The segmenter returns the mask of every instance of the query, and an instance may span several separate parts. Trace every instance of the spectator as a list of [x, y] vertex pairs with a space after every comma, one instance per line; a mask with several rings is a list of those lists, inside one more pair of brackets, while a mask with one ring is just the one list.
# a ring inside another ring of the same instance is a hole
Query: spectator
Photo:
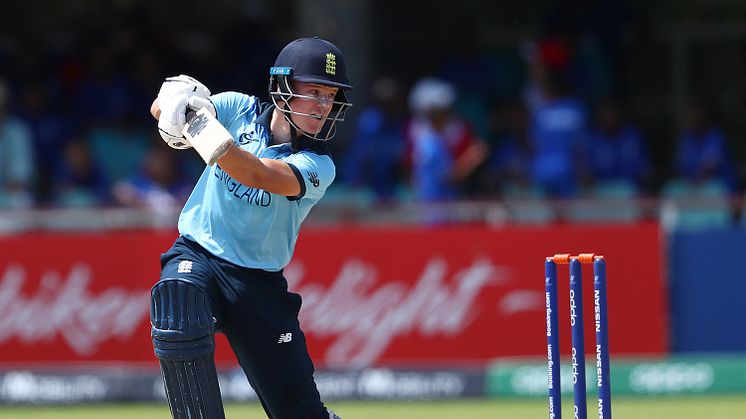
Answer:
[[34, 177], [34, 165], [33, 144], [30, 130], [26, 123], [10, 114], [10, 95], [8, 87], [4, 81], [0, 79], [0, 207], [11, 208], [27, 208], [33, 205], [33, 195], [32, 184]]
[[116, 182], [113, 187], [112, 195], [116, 204], [131, 207], [145, 208], [158, 212], [166, 212], [180, 209], [186, 201], [194, 185], [184, 181], [184, 176], [180, 173], [176, 155], [158, 137], [146, 154], [139, 172], [129, 178]]
[[[135, 111], [134, 105], [139, 104], [137, 90], [129, 75], [121, 65], [117, 65], [123, 58], [122, 47], [109, 38], [93, 48], [88, 59], [88, 72], [75, 93], [74, 102], [79, 109], [86, 109], [87, 120], [83, 122], [86, 130], [86, 140], [90, 145], [94, 158], [98, 161], [107, 163], [102, 167], [108, 180], [114, 182], [131, 177], [136, 171], [148, 148], [151, 139], [145, 126], [137, 123], [142, 121], [142, 115]], [[112, 154], [118, 158], [112, 159]]]
[[[136, 172], [137, 168], [147, 152], [149, 138], [146, 132], [142, 127], [124, 121], [120, 121], [100, 125], [94, 129], [89, 130], [87, 136], [94, 158], [98, 161], [107, 163], [103, 168], [107, 179], [112, 182], [129, 178]], [[117, 156], [113, 160], [111, 156]]]
[[490, 176], [496, 184], [492, 189], [498, 189], [501, 194], [506, 195], [520, 194], [524, 192], [531, 192], [534, 188], [531, 172], [534, 156], [534, 145], [529, 133], [529, 114], [523, 103], [515, 102], [506, 107], [505, 115], [507, 132], [499, 142], [491, 156], [488, 169]]
[[732, 225], [734, 213], [729, 198], [736, 190], [737, 186], [727, 147], [725, 135], [713, 118], [712, 108], [703, 102], [693, 101], [688, 106], [685, 128], [679, 137], [674, 162], [675, 175], [664, 182], [660, 193], [665, 199], [675, 203], [675, 210], [666, 222], [679, 228], [726, 228]]
[[59, 102], [58, 88], [54, 82], [38, 80], [24, 85], [21, 100], [23, 108], [23, 118], [29, 126], [32, 134], [36, 167], [36, 190], [37, 202], [42, 205], [47, 204], [53, 199], [55, 182], [55, 173], [65, 152], [64, 149], [66, 142], [70, 141], [74, 128], [70, 118], [65, 118], [58, 107], [51, 105]]
[[345, 181], [349, 186], [370, 188], [379, 202], [386, 202], [392, 199], [402, 179], [402, 167], [405, 149], [404, 132], [404, 125], [406, 117], [406, 110], [403, 102], [401, 88], [397, 80], [387, 77], [383, 77], [374, 81], [371, 86], [372, 104], [361, 112], [357, 122], [356, 133], [347, 152], [344, 174]]
[[707, 181], [715, 181], [732, 190], [736, 187], [734, 172], [727, 148], [726, 139], [722, 129], [714, 121], [711, 107], [699, 101], [694, 101], [689, 105], [687, 115], [686, 128], [679, 138], [675, 159], [676, 175], [691, 183], [701, 183]]
[[65, 207], [86, 207], [103, 205], [109, 202], [108, 185], [106, 177], [98, 162], [93, 157], [89, 146], [83, 139], [74, 139], [63, 146], [63, 157], [56, 164], [53, 187], [55, 192], [53, 203]]
[[429, 202], [445, 201], [459, 197], [469, 177], [487, 156], [487, 149], [482, 140], [475, 136], [469, 124], [452, 111], [452, 106], [456, 98], [456, 90], [449, 84], [438, 79], [426, 78], [419, 81], [413, 88], [409, 96], [409, 103], [413, 116], [407, 127], [407, 136], [412, 182], [415, 195], [420, 201]]
[[567, 43], [560, 39], [554, 38], [547, 38], [536, 41], [525, 41], [520, 48], [521, 55], [526, 65], [526, 79], [521, 90], [521, 97], [526, 108], [530, 114], [534, 114], [538, 108], [546, 103], [547, 98], [546, 86], [549, 78], [552, 73], [568, 72], [571, 64], [571, 52]]
[[643, 191], [650, 187], [652, 170], [648, 149], [643, 137], [635, 125], [623, 118], [618, 103], [611, 100], [607, 100], [600, 104], [597, 113], [597, 122], [591, 133], [589, 141], [589, 164], [593, 181], [601, 183], [622, 183], [627, 184], [636, 191]]
[[[508, 86], [512, 88], [517, 81], [517, 77], [512, 77], [510, 66], [500, 62], [493, 52], [480, 47], [480, 31], [471, 19], [458, 19], [455, 25], [459, 34], [458, 47], [443, 50], [443, 59], [438, 68], [438, 77], [450, 84], [457, 90], [458, 94], [453, 106], [454, 112], [466, 120], [479, 137], [486, 138], [489, 134], [488, 117], [489, 107], [488, 98], [497, 98], [500, 94], [499, 87]], [[500, 73], [500, 77], [494, 76]]]
[[585, 109], [580, 102], [571, 95], [567, 88], [566, 72], [556, 71], [549, 74], [542, 87], [544, 101], [538, 105], [531, 119], [531, 133], [535, 147], [535, 156], [532, 169], [534, 182], [548, 198], [571, 198], [576, 196], [581, 179], [587, 176], [587, 169], [584, 164], [583, 151], [587, 138]]

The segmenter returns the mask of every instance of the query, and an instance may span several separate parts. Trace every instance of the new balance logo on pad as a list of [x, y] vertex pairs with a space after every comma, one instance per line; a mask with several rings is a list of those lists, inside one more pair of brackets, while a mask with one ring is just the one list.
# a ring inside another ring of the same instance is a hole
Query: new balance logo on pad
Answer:
[[277, 342], [278, 344], [283, 343], [287, 343], [291, 342], [292, 338], [292, 333], [288, 332], [289, 333], [280, 334], [280, 336]]

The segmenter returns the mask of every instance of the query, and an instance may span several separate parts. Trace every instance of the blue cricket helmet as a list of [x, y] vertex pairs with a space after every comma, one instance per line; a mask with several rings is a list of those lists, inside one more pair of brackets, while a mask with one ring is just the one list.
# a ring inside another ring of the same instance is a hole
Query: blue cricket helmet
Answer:
[[332, 138], [336, 131], [336, 122], [343, 121], [347, 109], [352, 105], [347, 98], [346, 91], [353, 89], [346, 76], [346, 65], [344, 57], [340, 49], [330, 42], [317, 37], [305, 37], [293, 41], [284, 47], [277, 57], [274, 66], [270, 68], [270, 74], [269, 93], [272, 100], [279, 110], [283, 111], [286, 118], [293, 127], [297, 128], [290, 118], [290, 114], [303, 114], [293, 111], [289, 104], [293, 97], [302, 97], [292, 91], [292, 81], [297, 81], [320, 84], [339, 88], [332, 105], [332, 110], [327, 118], [326, 127], [320, 133], [313, 135], [306, 133], [302, 134], [317, 140], [327, 140]]

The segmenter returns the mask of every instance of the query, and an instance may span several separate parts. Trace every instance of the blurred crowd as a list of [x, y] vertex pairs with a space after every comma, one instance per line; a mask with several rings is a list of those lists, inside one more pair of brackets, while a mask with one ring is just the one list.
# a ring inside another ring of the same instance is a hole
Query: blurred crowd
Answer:
[[525, 61], [526, 78], [517, 95], [509, 100], [489, 102], [489, 97], [474, 94], [466, 89], [480, 82], [480, 73], [464, 62], [459, 72], [444, 71], [420, 79], [407, 91], [396, 78], [381, 77], [370, 86], [374, 103], [364, 109], [357, 120], [356, 133], [345, 157], [344, 183], [349, 187], [370, 191], [378, 203], [411, 198], [423, 202], [439, 202], [457, 199], [525, 199], [566, 200], [576, 198], [646, 198], [662, 196], [735, 196], [743, 190], [737, 162], [732, 160], [728, 138], [714, 116], [714, 107], [704, 99], [692, 97], [688, 102], [683, 125], [665, 161], [656, 160], [651, 152], [650, 138], [629, 114], [624, 97], [613, 92], [593, 98], [585, 95], [574, 81], [577, 75], [570, 43], [551, 38], [526, 43], [522, 56]]
[[[191, 180], [179, 171], [186, 168], [178, 155], [169, 151], [152, 127], [145, 124], [144, 118], [134, 118], [136, 108], [141, 114], [149, 108], [147, 99], [152, 93], [138, 97], [131, 80], [124, 80], [101, 73], [89, 79], [81, 80], [72, 103], [58, 101], [47, 79], [35, 81], [18, 89], [11, 89], [7, 81], [0, 79], [0, 207], [7, 208], [105, 206], [116, 205], [154, 206], [183, 200], [188, 192]], [[106, 61], [104, 53], [100, 58]]]
[[[618, 68], [618, 45], [599, 36], [598, 49], [604, 51], [606, 67], [593, 69], [582, 53], [582, 44], [562, 31], [548, 31], [514, 48], [520, 60], [519, 85], [511, 87], [512, 95], [497, 95], [494, 91], [505, 71], [484, 52], [466, 50], [447, 56], [435, 70], [411, 79], [378, 75], [369, 86], [356, 86], [365, 102], [357, 101], [347, 121], [343, 137], [332, 140], [339, 173], [334, 187], [340, 200], [361, 192], [378, 204], [406, 201], [439, 202], [462, 199], [500, 199], [517, 198], [566, 199], [610, 196], [647, 197], [663, 194], [684, 195], [703, 189], [731, 197], [742, 192], [741, 161], [734, 161], [725, 130], [718, 124], [716, 108], [704, 98], [689, 98], [683, 125], [676, 128], [674, 147], [662, 158], [651, 153], [651, 136], [632, 116]], [[161, 140], [147, 110], [164, 77], [186, 72], [204, 81], [215, 92], [228, 88], [266, 95], [267, 71], [279, 46], [257, 25], [239, 22], [223, 29], [230, 35], [218, 39], [202, 36], [184, 45], [147, 26], [145, 20], [130, 16], [128, 21], [139, 21], [139, 27], [118, 26], [118, 30], [87, 37], [89, 42], [48, 43], [36, 49], [0, 48], [0, 208], [129, 206], [166, 209], [182, 205], [203, 166], [195, 153], [170, 150]], [[602, 89], [588, 81], [591, 72], [608, 81]]]
[[[161, 139], [149, 110], [164, 77], [185, 73], [198, 77], [217, 92], [227, 89], [266, 93], [267, 72], [278, 47], [264, 33], [263, 25], [250, 20], [251, 16], [237, 14], [222, 25], [222, 32], [171, 33], [163, 30], [159, 15], [151, 15], [145, 3], [115, 3], [82, 4], [83, 9], [72, 8], [68, 15], [49, 21], [46, 30], [18, 29], [14, 36], [0, 36], [0, 209], [125, 206], [169, 210], [182, 205], [203, 168], [197, 153], [172, 151]], [[189, 9], [168, 12], [173, 20], [192, 13]], [[49, 11], [32, 24], [42, 25], [51, 16]]]

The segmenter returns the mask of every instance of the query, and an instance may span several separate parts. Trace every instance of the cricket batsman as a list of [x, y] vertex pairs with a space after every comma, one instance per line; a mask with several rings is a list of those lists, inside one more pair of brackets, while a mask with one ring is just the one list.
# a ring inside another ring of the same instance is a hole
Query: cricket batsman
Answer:
[[269, 72], [269, 101], [233, 91], [212, 95], [207, 86], [186, 75], [166, 78], [151, 108], [162, 137], [174, 149], [194, 148], [207, 164], [178, 219], [179, 237], [161, 259], [161, 278], [152, 288], [150, 314], [154, 352], [160, 364], [172, 418], [225, 418], [214, 359], [214, 333], [224, 333], [269, 419], [340, 419], [322, 403], [314, 379], [314, 369], [298, 319], [302, 297], [289, 291], [282, 271], [291, 259], [301, 223], [332, 182], [336, 169], [326, 145], [351, 104], [346, 95], [352, 88], [347, 79], [344, 57], [338, 47], [318, 37], [297, 39], [283, 48]]

